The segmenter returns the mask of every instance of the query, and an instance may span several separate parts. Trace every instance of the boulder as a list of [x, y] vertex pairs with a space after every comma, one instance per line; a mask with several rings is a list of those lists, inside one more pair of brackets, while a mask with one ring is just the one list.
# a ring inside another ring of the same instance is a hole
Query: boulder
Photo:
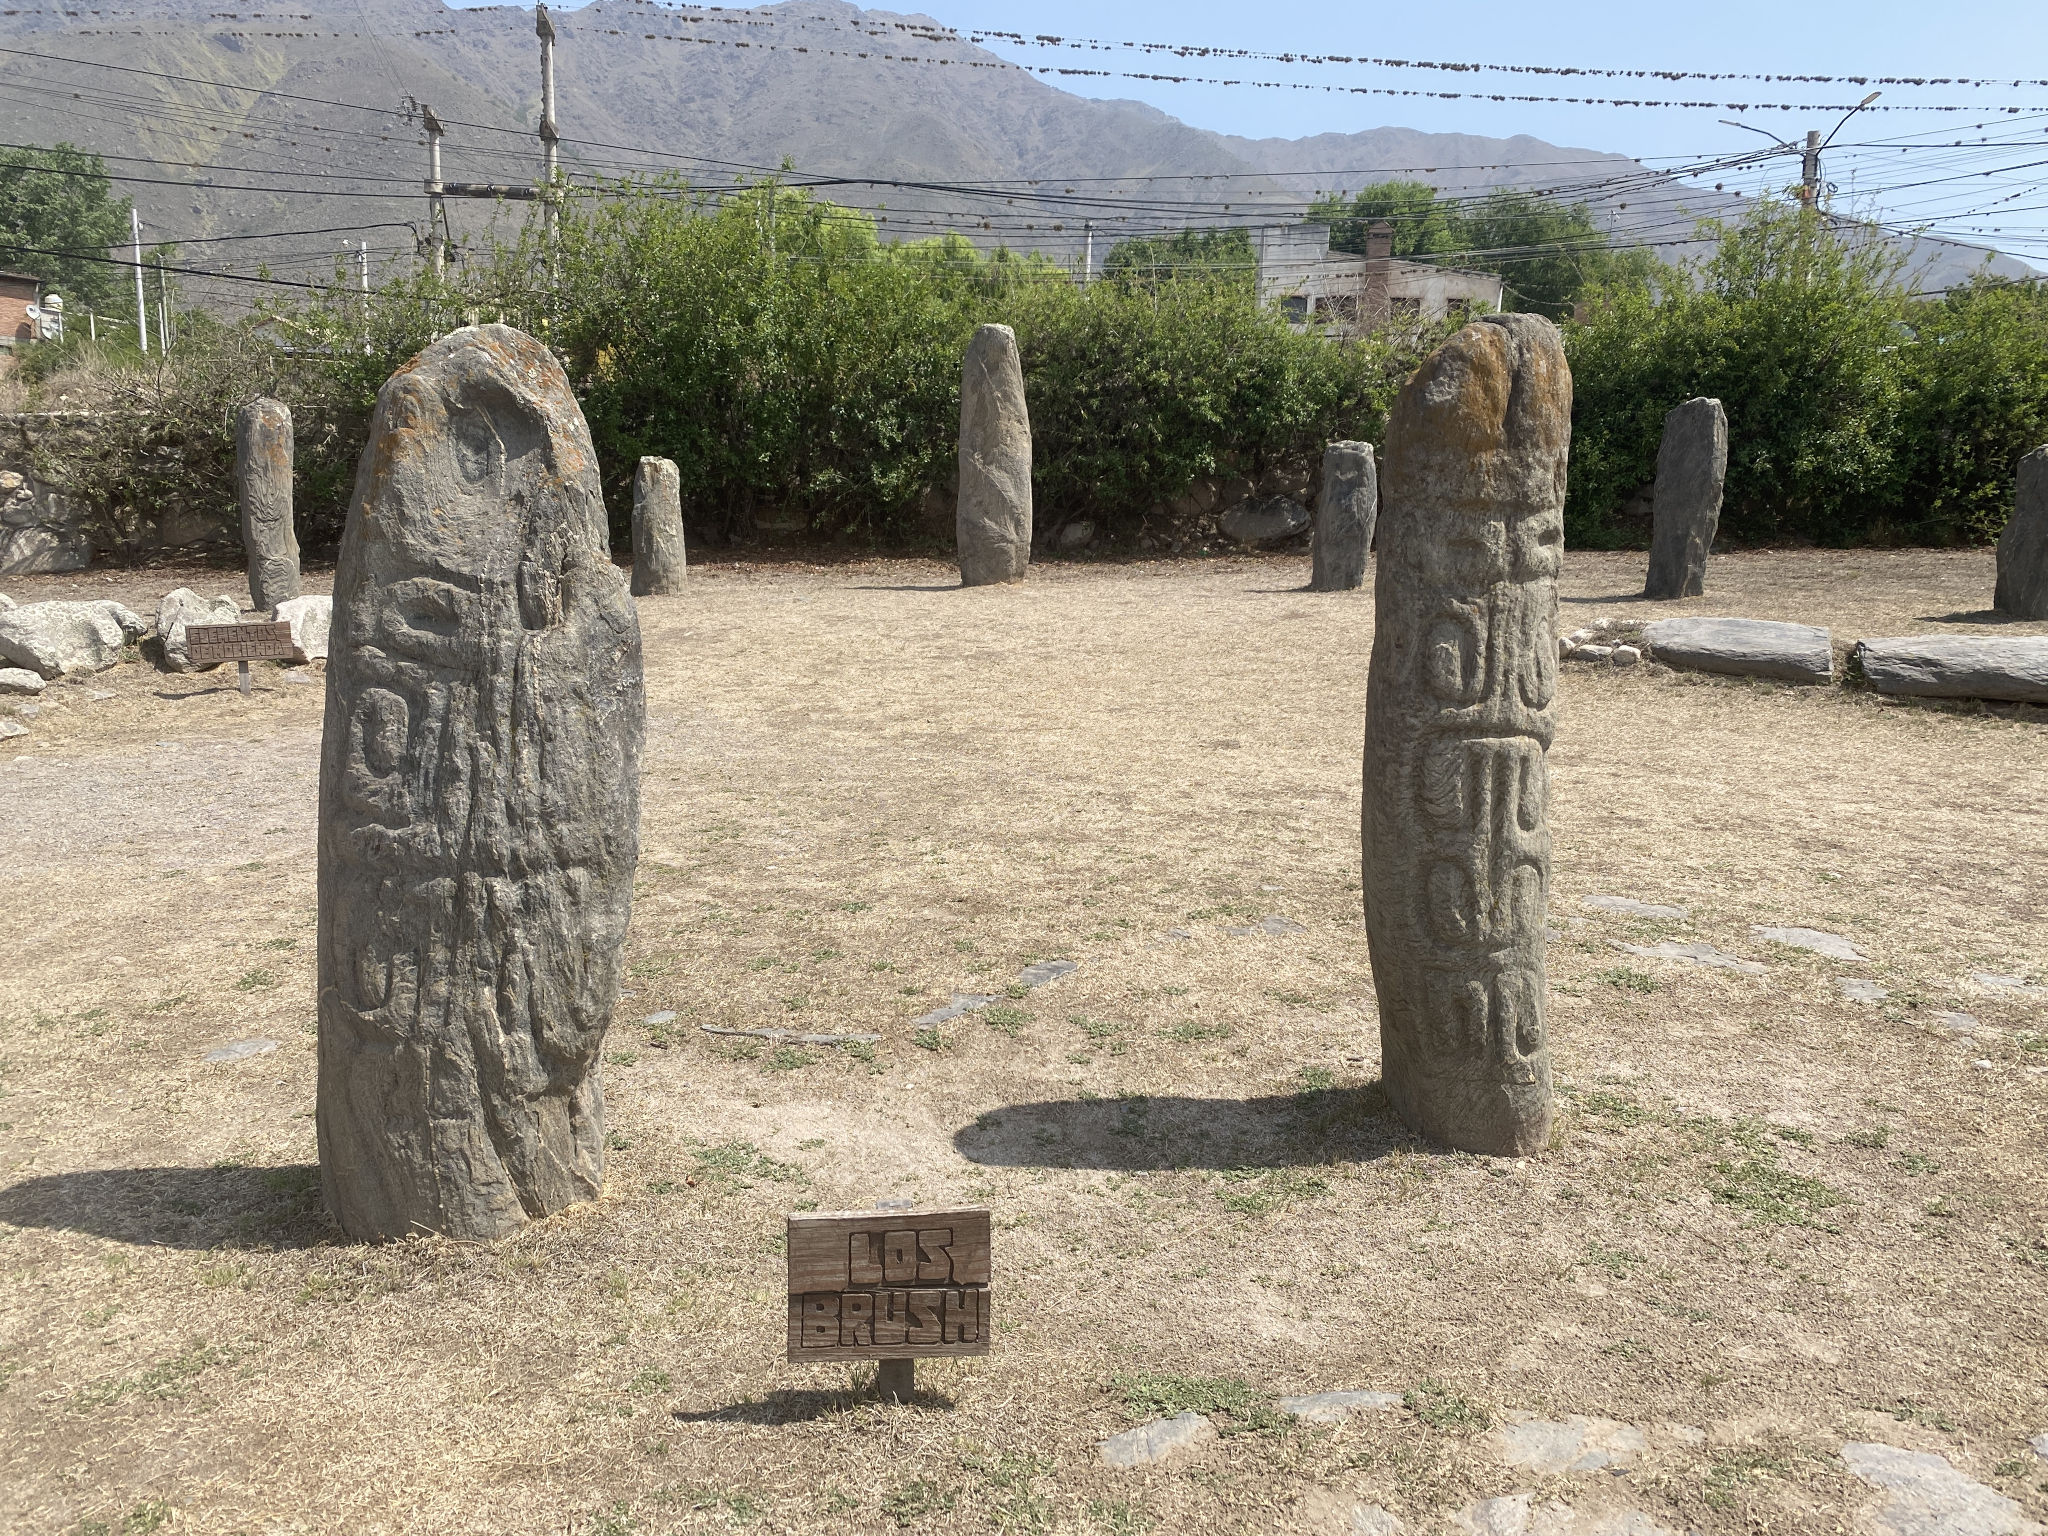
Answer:
[[35, 695], [41, 693], [46, 686], [46, 681], [38, 672], [20, 667], [0, 668], [0, 693]]
[[1378, 478], [1373, 448], [1369, 442], [1342, 441], [1330, 444], [1325, 451], [1312, 552], [1311, 590], [1323, 591], [1350, 590], [1362, 585], [1378, 512]]
[[962, 378], [956, 539], [963, 586], [1021, 582], [1029, 561], [1033, 533], [1032, 442], [1020, 359], [1014, 333], [1009, 326], [986, 324], [978, 328], [964, 358]]
[[0, 472], [0, 574], [38, 574], [67, 572], [85, 568], [90, 563], [91, 543], [79, 511], [70, 500], [30, 476], [12, 470]]
[[1094, 541], [1097, 529], [1093, 520], [1079, 519], [1068, 523], [1061, 528], [1055, 540], [1056, 547], [1064, 553], [1087, 548]]
[[1943, 635], [1871, 639], [1859, 643], [1856, 654], [1866, 680], [1879, 693], [1900, 696], [1967, 698], [2048, 704], [2048, 637], [2011, 636], [1961, 637]]
[[34, 671], [46, 679], [103, 670], [120, 662], [123, 647], [147, 632], [146, 622], [122, 605], [105, 599], [87, 602], [54, 601], [15, 606], [0, 612], [0, 661]]
[[184, 630], [188, 623], [210, 624], [238, 622], [243, 615], [235, 598], [224, 594], [211, 599], [204, 598], [190, 588], [180, 588], [168, 593], [159, 604], [156, 620], [156, 631], [162, 644], [164, 663], [169, 670], [183, 672], [195, 670], [190, 660]]
[[2028, 453], [2020, 462], [2016, 479], [2014, 511], [1998, 542], [1994, 606], [1999, 611], [2024, 619], [2048, 619], [2048, 445]]
[[1309, 527], [1312, 518], [1308, 508], [1283, 496], [1245, 502], [1224, 512], [1219, 520], [1219, 528], [1227, 536], [1239, 542], [1254, 545], [1272, 544], [1298, 535]]
[[1879, 1443], [1850, 1443], [1842, 1446], [1841, 1459], [1851, 1474], [1880, 1493], [1881, 1503], [1870, 1524], [1890, 1536], [2043, 1536], [2043, 1526], [2029, 1519], [2020, 1504], [1962, 1473], [1945, 1457], [1935, 1452], [1916, 1452]]
[[1642, 644], [1657, 661], [1677, 668], [1805, 683], [1827, 684], [1833, 677], [1833, 653], [1828, 630], [1794, 623], [1725, 617], [1659, 619], [1642, 627]]
[[1655, 600], [1702, 595], [1704, 569], [1719, 524], [1728, 449], [1727, 421], [1720, 400], [1702, 397], [1686, 401], [1666, 415], [1656, 468], [1652, 544], [1644, 596]]
[[278, 604], [272, 615], [273, 620], [290, 623], [295, 662], [304, 663], [327, 657], [332, 613], [332, 598], [324, 595], [305, 595]]

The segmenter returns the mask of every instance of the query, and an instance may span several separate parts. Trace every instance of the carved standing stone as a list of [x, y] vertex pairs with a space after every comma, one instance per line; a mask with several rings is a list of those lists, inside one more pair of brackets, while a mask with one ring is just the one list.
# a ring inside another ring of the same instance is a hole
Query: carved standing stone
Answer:
[[237, 419], [237, 491], [252, 600], [256, 609], [267, 611], [301, 594], [300, 554], [294, 526], [292, 482], [294, 461], [293, 423], [289, 408], [278, 400], [260, 396], [244, 405]]
[[635, 475], [632, 535], [634, 556], [630, 588], [633, 596], [672, 595], [681, 589], [686, 569], [686, 552], [680, 505], [679, 472], [673, 461], [657, 457], [641, 457]]
[[1653, 538], [1644, 597], [1662, 599], [1702, 595], [1705, 565], [1717, 530], [1722, 501], [1728, 448], [1727, 421], [1720, 400], [1701, 397], [1686, 401], [1667, 414], [1659, 450], [1653, 496]]
[[1350, 590], [1362, 586], [1378, 510], [1378, 480], [1373, 447], [1365, 442], [1339, 441], [1326, 447], [1313, 541], [1311, 589], [1318, 591]]
[[2000, 612], [2024, 619], [2048, 619], [2048, 445], [2029, 452], [2020, 462], [2016, 482], [2015, 509], [1997, 544], [1994, 607]]
[[611, 559], [592, 440], [560, 366], [541, 343], [497, 325], [458, 330], [429, 346], [383, 386], [361, 460], [335, 581], [320, 782], [317, 1125], [325, 1196], [344, 1229], [362, 1239], [424, 1231], [485, 1240], [599, 1192], [604, 1168], [599, 1049], [617, 998], [637, 854], [639, 764], [644, 718], [640, 641], [634, 605]]
[[987, 324], [979, 326], [968, 348], [963, 368], [956, 533], [963, 586], [1022, 581], [1029, 560], [1033, 528], [1030, 431], [1021, 364], [1014, 333], [1009, 326]]
[[1546, 1145], [1552, 1108], [1545, 1022], [1545, 925], [1549, 863], [1546, 755], [1554, 730], [1557, 595], [1572, 379], [1555, 327], [1542, 317], [1489, 316], [1463, 328], [1432, 355], [1403, 388], [1392, 411], [1387, 438], [1364, 758], [1362, 887], [1382, 1031], [1383, 1076], [1393, 1107], [1412, 1128], [1437, 1141], [1475, 1152], [1523, 1155]]

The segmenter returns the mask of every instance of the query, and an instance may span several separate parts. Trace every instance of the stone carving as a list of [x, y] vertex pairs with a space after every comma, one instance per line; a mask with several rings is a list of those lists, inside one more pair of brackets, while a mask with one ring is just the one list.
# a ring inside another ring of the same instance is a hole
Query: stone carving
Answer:
[[640, 458], [635, 476], [632, 533], [634, 556], [630, 588], [633, 596], [672, 595], [680, 590], [686, 571], [685, 541], [681, 515], [679, 471], [673, 461], [652, 456]]
[[979, 326], [968, 348], [963, 366], [956, 535], [963, 586], [1022, 581], [1029, 560], [1033, 526], [1030, 429], [1020, 360], [1014, 333], [1009, 326], [987, 324]]
[[1382, 1030], [1382, 1072], [1393, 1108], [1418, 1132], [1465, 1151], [1522, 1155], [1545, 1147], [1551, 1122], [1551, 1077], [1545, 1027], [1545, 928], [1550, 851], [1547, 823], [1547, 755], [1555, 722], [1557, 595], [1572, 379], [1554, 326], [1537, 315], [1488, 316], [1463, 328], [1428, 359], [1399, 393], [1388, 428], [1364, 759], [1362, 839], [1364, 903]]
[[1350, 590], [1362, 586], [1378, 513], [1378, 477], [1372, 444], [1342, 440], [1326, 447], [1313, 543], [1311, 589], [1318, 591]]
[[2048, 445], [2032, 450], [2020, 462], [2016, 482], [2015, 509], [1998, 542], [1994, 606], [1999, 611], [2022, 619], [2048, 619]]
[[256, 609], [268, 611], [300, 595], [300, 554], [293, 521], [292, 481], [294, 460], [293, 422], [289, 408], [275, 399], [260, 397], [244, 405], [237, 418], [237, 491], [252, 600]]
[[495, 325], [458, 330], [429, 346], [382, 387], [360, 466], [335, 580], [320, 783], [317, 1126], [325, 1196], [343, 1228], [361, 1239], [424, 1231], [486, 1240], [599, 1192], [603, 1171], [603, 1107], [598, 1053], [616, 1001], [637, 856], [639, 762], [645, 719], [636, 609], [609, 557], [606, 519], [589, 432], [553, 354], [522, 332]]
[[1726, 415], [1720, 400], [1702, 397], [1688, 400], [1667, 414], [1659, 451], [1654, 489], [1652, 546], [1644, 595], [1655, 600], [1702, 595], [1704, 570], [1717, 529], [1723, 494], [1728, 444]]

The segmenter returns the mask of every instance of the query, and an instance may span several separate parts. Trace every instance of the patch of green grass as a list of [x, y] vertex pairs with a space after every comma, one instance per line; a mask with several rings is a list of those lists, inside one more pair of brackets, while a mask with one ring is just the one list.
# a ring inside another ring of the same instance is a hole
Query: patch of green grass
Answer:
[[1891, 1405], [1872, 1405], [1872, 1411], [1887, 1413], [1900, 1423], [1913, 1423], [1952, 1434], [1956, 1425], [1938, 1410], [1928, 1408], [1911, 1399], [1900, 1397]]
[[1311, 1000], [1307, 994], [1285, 989], [1269, 988], [1264, 993], [1268, 997], [1287, 1006], [1306, 1006]]
[[1403, 1395], [1403, 1403], [1419, 1421], [1433, 1428], [1450, 1432], [1476, 1434], [1488, 1428], [1492, 1422], [1490, 1413], [1451, 1386], [1432, 1377], [1425, 1377]]
[[1198, 1020], [1181, 1021], [1162, 1033], [1164, 1037], [1176, 1043], [1185, 1044], [1230, 1038], [1234, 1031], [1229, 1025], [1219, 1022], [1205, 1022]]
[[667, 1389], [671, 1383], [671, 1378], [668, 1372], [650, 1366], [638, 1372], [629, 1384], [627, 1390], [634, 1395], [651, 1395]]
[[1600, 1089], [1574, 1091], [1573, 1097], [1576, 1104], [1584, 1113], [1614, 1122], [1619, 1125], [1630, 1128], [1644, 1124], [1655, 1118], [1651, 1112], [1627, 1095]]
[[1888, 1128], [1880, 1127], [1865, 1127], [1851, 1132], [1842, 1139], [1845, 1145], [1870, 1150], [1882, 1150], [1888, 1143], [1890, 1132]]
[[1787, 1171], [1769, 1149], [1740, 1162], [1720, 1161], [1713, 1165], [1715, 1177], [1708, 1180], [1708, 1191], [1716, 1198], [1748, 1211], [1754, 1220], [1765, 1225], [1797, 1226], [1829, 1231], [1839, 1230], [1821, 1218], [1821, 1212], [1847, 1203], [1848, 1197], [1823, 1181]]
[[631, 1067], [637, 1063], [638, 1058], [635, 1053], [628, 1051], [614, 1051], [607, 1054], [605, 1059], [608, 1063], [624, 1067]]
[[1298, 1201], [1326, 1193], [1330, 1187], [1326, 1179], [1294, 1169], [1237, 1168], [1222, 1171], [1221, 1177], [1226, 1186], [1221, 1198], [1225, 1209], [1242, 1214], [1261, 1215]]
[[1169, 1417], [1189, 1411], [1228, 1421], [1218, 1426], [1222, 1433], [1284, 1434], [1291, 1426], [1264, 1394], [1242, 1378], [1188, 1376], [1134, 1372], [1113, 1377], [1112, 1387], [1123, 1395], [1127, 1407], [1138, 1420]]
[[881, 1513], [902, 1528], [908, 1528], [933, 1515], [950, 1512], [956, 1501], [956, 1495], [928, 1479], [918, 1478], [897, 1487], [884, 1496], [880, 1502]]
[[1621, 1248], [1608, 1248], [1596, 1242], [1587, 1244], [1585, 1262], [1619, 1278], [1626, 1278], [1646, 1261], [1640, 1256]]
[[1744, 1448], [1723, 1453], [1707, 1471], [1704, 1480], [1703, 1495], [1706, 1503], [1715, 1508], [1727, 1508], [1733, 1504], [1738, 1490], [1767, 1474], [1784, 1474], [1791, 1470], [1788, 1460], [1760, 1449]]
[[832, 904], [836, 910], [852, 913], [862, 912], [870, 909], [872, 903], [856, 900], [846, 900]]
[[150, 1005], [150, 1012], [163, 1013], [188, 1004], [193, 1000], [192, 994], [183, 992], [161, 998]]
[[911, 1042], [918, 1048], [937, 1053], [946, 1049], [946, 1043], [938, 1026], [928, 1026], [915, 1032]]
[[1299, 1093], [1316, 1093], [1330, 1090], [1336, 1086], [1336, 1078], [1333, 1072], [1326, 1068], [1310, 1066], [1301, 1068], [1298, 1073], [1300, 1085]]
[[766, 1064], [769, 1069], [779, 1071], [797, 1071], [814, 1064], [821, 1059], [819, 1053], [798, 1045], [784, 1045], [775, 1050], [769, 1057]]
[[700, 1182], [740, 1189], [752, 1187], [747, 1181], [753, 1179], [804, 1184], [809, 1181], [801, 1168], [770, 1158], [749, 1142], [732, 1139], [706, 1146], [694, 1146], [692, 1152]]
[[159, 1497], [146, 1499], [136, 1505], [123, 1517], [120, 1529], [121, 1536], [144, 1536], [159, 1529], [170, 1517], [172, 1512], [167, 1500]]
[[771, 955], [759, 955], [749, 961], [747, 968], [753, 971], [763, 971], [775, 968], [778, 963], [777, 957]]
[[953, 948], [957, 953], [968, 954], [975, 953], [977, 948], [976, 942], [971, 939], [954, 939]]
[[843, 951], [832, 947], [828, 947], [813, 951], [811, 958], [816, 961], [827, 961], [836, 960], [844, 957]]
[[135, 1392], [158, 1401], [179, 1398], [189, 1390], [192, 1380], [213, 1365], [226, 1362], [229, 1358], [220, 1351], [202, 1342], [196, 1342], [185, 1351], [160, 1362], [135, 1377], [125, 1377], [92, 1384], [79, 1390], [72, 1399], [72, 1406], [81, 1411], [107, 1406]]
[[714, 1053], [727, 1060], [738, 1062], [751, 1062], [759, 1059], [765, 1049], [765, 1043], [761, 1038], [752, 1036], [716, 1036], [709, 1039], [710, 1046]]
[[1088, 1504], [1088, 1516], [1112, 1536], [1141, 1536], [1155, 1525], [1155, 1519], [1138, 1504], [1128, 1499], [1113, 1500], [1095, 1499]]
[[1026, 1023], [1030, 1022], [1032, 1015], [1025, 1009], [1009, 1004], [996, 1004], [982, 1011], [982, 1019], [990, 1027], [1012, 1038], [1017, 1037]]
[[281, 936], [267, 940], [261, 947], [275, 951], [286, 951], [296, 948], [299, 942], [298, 938]]
[[278, 984], [275, 975], [267, 969], [258, 968], [245, 973], [235, 984], [236, 990], [246, 992], [274, 987]]
[[1594, 973], [1594, 979], [1620, 990], [1642, 994], [1654, 993], [1660, 990], [1660, 984], [1656, 978], [1646, 973], [1623, 966], [1601, 970]]
[[1905, 1171], [1917, 1174], [1931, 1174], [1939, 1171], [1941, 1165], [1934, 1159], [1919, 1152], [1905, 1152], [1896, 1159], [1896, 1165]]

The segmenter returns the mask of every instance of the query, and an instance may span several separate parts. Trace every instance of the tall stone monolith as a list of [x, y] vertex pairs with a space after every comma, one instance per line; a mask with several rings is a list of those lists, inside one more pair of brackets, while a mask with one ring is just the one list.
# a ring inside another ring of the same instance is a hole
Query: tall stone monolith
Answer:
[[956, 531], [962, 583], [968, 586], [1022, 581], [1029, 561], [1033, 529], [1030, 429], [1019, 352], [1011, 327], [986, 323], [978, 327], [966, 353], [962, 379]]
[[1555, 716], [1557, 594], [1572, 378], [1554, 325], [1538, 316], [1491, 315], [1464, 327], [1429, 358], [1403, 388], [1391, 413], [1385, 451], [1363, 776], [1363, 893], [1382, 1035], [1383, 1076], [1394, 1110], [1423, 1136], [1472, 1152], [1523, 1155], [1546, 1145], [1551, 1119], [1551, 1076], [1545, 1029], [1545, 926], [1550, 850], [1546, 816], [1547, 758]]
[[1329, 444], [1325, 451], [1313, 538], [1311, 589], [1318, 591], [1350, 590], [1362, 586], [1378, 511], [1378, 480], [1373, 447], [1367, 442], [1342, 441]]
[[2048, 445], [2024, 455], [2018, 467], [2014, 510], [1997, 544], [1994, 606], [1999, 612], [2030, 620], [2048, 619]]
[[1644, 597], [1664, 599], [1703, 595], [1704, 569], [1717, 530], [1722, 501], [1728, 448], [1727, 420], [1720, 400], [1700, 397], [1688, 400], [1667, 414], [1660, 444], [1653, 493], [1653, 525], [1652, 544]]
[[281, 401], [261, 396], [244, 405], [238, 415], [236, 441], [237, 491], [251, 594], [255, 609], [267, 611], [301, 594], [300, 555], [293, 518], [294, 431], [290, 409]]
[[681, 589], [686, 569], [686, 552], [680, 505], [679, 472], [672, 460], [656, 457], [641, 457], [635, 474], [632, 532], [633, 555], [631, 591], [634, 596], [671, 595]]
[[540, 342], [495, 324], [458, 330], [427, 347], [382, 387], [359, 468], [335, 580], [320, 783], [317, 1126], [325, 1196], [343, 1228], [360, 1239], [430, 1232], [486, 1240], [600, 1191], [604, 1129], [598, 1053], [617, 998], [637, 854], [639, 764], [645, 712], [636, 608], [609, 556], [606, 518], [590, 436], [561, 366]]

